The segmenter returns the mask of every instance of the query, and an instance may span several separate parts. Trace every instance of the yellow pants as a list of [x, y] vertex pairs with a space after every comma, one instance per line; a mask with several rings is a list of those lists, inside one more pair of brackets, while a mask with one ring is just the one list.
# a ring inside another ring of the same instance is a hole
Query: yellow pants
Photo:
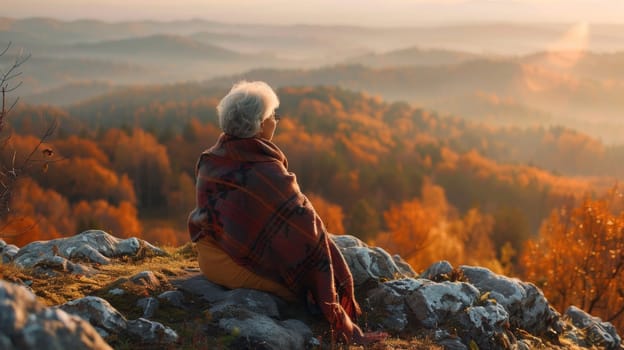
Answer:
[[255, 289], [271, 293], [289, 301], [295, 301], [297, 298], [286, 286], [260, 276], [241, 266], [231, 259], [229, 255], [216, 245], [210, 237], [205, 237], [197, 241], [196, 247], [198, 252], [198, 259], [199, 267], [205, 277], [212, 282], [226, 287], [231, 289], [242, 288], [246, 288]]

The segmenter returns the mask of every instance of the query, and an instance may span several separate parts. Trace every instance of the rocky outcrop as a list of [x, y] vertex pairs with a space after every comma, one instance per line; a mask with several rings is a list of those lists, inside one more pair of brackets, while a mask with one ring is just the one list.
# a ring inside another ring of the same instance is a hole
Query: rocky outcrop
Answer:
[[[368, 330], [381, 330], [405, 339], [424, 335], [446, 349], [472, 349], [589, 348], [622, 349], [621, 339], [613, 326], [574, 307], [570, 307], [563, 316], [551, 307], [541, 291], [535, 285], [497, 274], [483, 267], [465, 266], [454, 267], [444, 260], [433, 264], [419, 275], [398, 256], [392, 256], [380, 248], [370, 247], [353, 236], [332, 236], [352, 270], [357, 297], [364, 311], [363, 322]], [[304, 304], [293, 304], [267, 293], [246, 289], [229, 290], [206, 280], [196, 269], [182, 276], [171, 276], [147, 270], [111, 283], [96, 296], [89, 296], [44, 310], [80, 316], [106, 340], [127, 337], [140, 340], [140, 344], [175, 344], [181, 340], [174, 326], [152, 319], [159, 315], [176, 313], [200, 315], [205, 334], [219, 335], [223, 345], [231, 348], [294, 349], [324, 346], [330, 338], [326, 323], [320, 315], [311, 313]], [[115, 256], [134, 256], [148, 252], [155, 255], [164, 254], [161, 250], [137, 239], [120, 240], [101, 231], [89, 231], [68, 239], [29, 244], [18, 251], [11, 260], [17, 265], [50, 270], [56, 273], [73, 273], [77, 268], [98, 271], [98, 264], [112, 263]], [[110, 304], [126, 302], [136, 314], [136, 319], [130, 320]], [[65, 259], [67, 268], [48, 262], [59, 257]], [[11, 329], [17, 329], [16, 315], [5, 318], [4, 311], [0, 319], [16, 322]], [[26, 311], [14, 307], [12, 314], [17, 315]], [[0, 348], [5, 338], [0, 332]], [[82, 265], [75, 269], [70, 263]]]
[[86, 261], [97, 264], [111, 264], [111, 258], [123, 256], [150, 255], [165, 255], [163, 251], [147, 242], [136, 238], [120, 239], [100, 230], [88, 230], [74, 236], [46, 241], [39, 241], [33, 242], [21, 248], [11, 259], [14, 264], [20, 267], [27, 268], [41, 267], [64, 272], [87, 274], [95, 271], [81, 264], [75, 264], [69, 260], [75, 260]]
[[[219, 332], [238, 335], [240, 348], [286, 349], [302, 349], [312, 345], [319, 345], [313, 335], [311, 328], [301, 320], [306, 318], [304, 309], [292, 311], [295, 307], [287, 305], [283, 300], [271, 294], [249, 289], [242, 289], [228, 290], [207, 280], [200, 274], [178, 282], [178, 286], [181, 291], [200, 298], [210, 305], [207, 311], [213, 320], [211, 327], [216, 328]], [[286, 313], [297, 314], [300, 319], [286, 317]]]
[[376, 283], [381, 280], [392, 280], [402, 278], [414, 277], [418, 274], [398, 255], [392, 256], [382, 249], [377, 247], [369, 247], [360, 240], [353, 236], [345, 235], [339, 236], [332, 236], [332, 238], [343, 254], [351, 270], [354, 280], [354, 286], [364, 286], [369, 282]]
[[23, 287], [0, 280], [0, 349], [10, 350], [15, 349], [25, 350], [30, 349], [34, 350], [45, 349], [55, 350], [76, 349], [112, 349], [88, 322], [81, 318], [67, 313], [61, 309], [48, 308], [41, 304], [31, 292]]
[[170, 328], [165, 326], [160, 323], [141, 318], [134, 320], [128, 320], [105, 300], [98, 297], [87, 296], [87, 297], [71, 301], [65, 304], [58, 306], [58, 308], [70, 314], [82, 317], [93, 325], [101, 336], [106, 338], [114, 335], [117, 337], [126, 335], [136, 337], [142, 344], [166, 344], [173, 343], [178, 340], [178, 336], [176, 332]]

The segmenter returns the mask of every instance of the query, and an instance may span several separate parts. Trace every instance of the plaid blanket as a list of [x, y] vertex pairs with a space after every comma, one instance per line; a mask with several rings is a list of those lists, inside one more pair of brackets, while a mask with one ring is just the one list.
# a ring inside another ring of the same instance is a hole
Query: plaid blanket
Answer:
[[[202, 153], [196, 166], [197, 206], [189, 215], [188, 228], [193, 242], [208, 234], [237, 263], [264, 277], [285, 285], [297, 295], [304, 297], [309, 290], [324, 303], [338, 301], [337, 292], [341, 294], [340, 304], [353, 319], [359, 312], [359, 307], [353, 298], [353, 280], [347, 265], [339, 250], [330, 239], [322, 221], [307, 198], [301, 192], [294, 174], [287, 170], [287, 161], [282, 151], [272, 142], [258, 138], [241, 139], [222, 134], [214, 146]], [[328, 297], [333, 300], [322, 301]]]

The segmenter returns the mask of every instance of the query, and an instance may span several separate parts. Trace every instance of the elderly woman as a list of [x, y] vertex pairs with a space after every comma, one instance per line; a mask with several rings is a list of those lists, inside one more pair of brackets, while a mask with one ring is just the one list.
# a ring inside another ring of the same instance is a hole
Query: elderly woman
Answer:
[[354, 295], [353, 280], [347, 265], [339, 250], [330, 239], [322, 221], [307, 198], [302, 194], [294, 174], [289, 172], [286, 158], [280, 149], [271, 141], [280, 117], [276, 110], [280, 103], [274, 91], [264, 82], [243, 82], [234, 85], [217, 107], [219, 123], [223, 132], [214, 146], [202, 153], [196, 167], [196, 193], [197, 207], [189, 214], [188, 225], [192, 241], [197, 243], [199, 265], [202, 272], [209, 280], [229, 288], [251, 288], [270, 292], [290, 301], [305, 300], [310, 294], [332, 327], [337, 338], [348, 342], [365, 343], [381, 339], [386, 335], [378, 333], [365, 333], [353, 322], [361, 312]]

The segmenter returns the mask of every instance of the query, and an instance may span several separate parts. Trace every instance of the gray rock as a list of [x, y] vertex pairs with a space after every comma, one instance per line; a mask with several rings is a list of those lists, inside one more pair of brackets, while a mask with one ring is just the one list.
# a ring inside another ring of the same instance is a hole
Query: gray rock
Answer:
[[8, 350], [19, 349], [98, 349], [112, 349], [88, 322], [79, 317], [71, 315], [59, 309], [47, 308], [36, 300], [35, 296], [23, 287], [0, 280], [0, 348]]
[[158, 299], [165, 300], [170, 304], [178, 308], [183, 309], [187, 307], [184, 305], [185, 297], [183, 293], [179, 291], [167, 291], [158, 295]]
[[403, 277], [407, 277], [414, 278], [418, 277], [418, 275], [414, 269], [399, 255], [395, 254], [396, 255], [392, 255], [392, 259], [395, 264], [398, 268]]
[[158, 322], [151, 321], [143, 318], [138, 318], [140, 319], [128, 321], [128, 325], [127, 332], [133, 336], [141, 339], [143, 343], [156, 344], [170, 344], [176, 342], [179, 338], [177, 333], [170, 328]]
[[510, 344], [515, 341], [510, 340], [507, 334], [507, 327], [509, 323], [509, 317], [507, 312], [503, 306], [495, 302], [486, 302], [485, 306], [473, 306], [468, 308], [463, 312], [457, 313], [457, 317], [452, 317], [459, 320], [460, 327], [458, 327], [458, 333], [466, 343], [474, 342], [481, 349], [499, 348], [506, 343]]
[[[406, 331], [409, 323], [407, 306], [405, 301], [407, 296], [419, 288], [422, 284], [424, 280], [406, 279], [401, 279], [384, 283], [369, 291], [366, 301], [363, 305], [368, 314], [368, 318], [374, 320], [383, 329], [395, 333], [402, 333]], [[416, 327], [416, 325], [411, 326]]]
[[[612, 324], [608, 322], [603, 322], [600, 318], [592, 316], [576, 306], [570, 306], [563, 315], [570, 320], [573, 325], [581, 330], [584, 334], [581, 339], [585, 339], [589, 344], [587, 345], [593, 345], [608, 349], [619, 349], [622, 343], [621, 338]], [[569, 339], [576, 339], [577, 345], [581, 345], [584, 343], [580, 339], [572, 336], [568, 336]]]
[[355, 286], [363, 285], [371, 281], [378, 282], [407, 277], [397, 265], [389, 254], [380, 248], [358, 247], [340, 248], [353, 276]]
[[111, 334], [119, 334], [126, 330], [127, 326], [127, 319], [120, 313], [106, 300], [95, 296], [88, 296], [80, 299], [73, 300], [57, 307], [69, 313], [83, 318], [95, 327], [104, 336]]
[[297, 320], [293, 320], [279, 321], [265, 315], [255, 313], [235, 305], [231, 305], [227, 310], [223, 310], [221, 316], [218, 321], [218, 328], [237, 337], [231, 348], [277, 349], [304, 349], [306, 345], [311, 342], [312, 332], [308, 326], [302, 322]]
[[489, 297], [494, 299], [504, 307], [509, 314], [509, 318], [511, 325], [528, 331], [533, 334], [545, 334], [551, 330], [560, 334], [563, 329], [560, 319], [560, 315], [551, 307], [543, 294], [535, 285], [507, 277], [495, 274], [491, 271], [483, 267], [461, 266], [464, 277], [482, 293], [489, 293]]
[[447, 330], [439, 329], [434, 332], [434, 339], [436, 343], [444, 347], [445, 350], [468, 350], [468, 347], [463, 343], [461, 339], [455, 335], [450, 334]]
[[128, 320], [104, 299], [97, 297], [90, 296], [72, 301], [57, 307], [70, 313], [81, 317], [96, 327], [101, 335], [105, 337], [115, 335], [122, 336], [128, 333], [139, 338], [142, 342], [151, 344], [158, 343], [168, 343], [175, 342], [178, 336], [173, 330], [157, 322], [153, 322], [142, 318], [135, 320]]
[[362, 285], [369, 281], [385, 281], [391, 279], [395, 279], [409, 277], [416, 277], [416, 272], [398, 255], [391, 256], [384, 249], [377, 247], [370, 247], [356, 237], [348, 235], [331, 235], [330, 237], [339, 248], [351, 270], [354, 280], [354, 285]]
[[143, 315], [142, 317], [147, 319], [152, 318], [159, 307], [159, 303], [158, 299], [151, 297], [147, 297], [149, 298], [143, 298], [138, 300], [136, 305], [142, 309], [143, 309]]
[[334, 235], [332, 234], [329, 236], [332, 240], [338, 247], [342, 249], [358, 247], [368, 247], [365, 243], [356, 237], [351, 235]]
[[153, 291], [159, 289], [161, 285], [160, 281], [152, 271], [143, 271], [138, 273], [131, 277], [130, 276], [130, 281], [137, 285], [142, 286], [149, 290]]
[[5, 241], [1, 239], [0, 240], [0, 253], [2, 253], [3, 248], [7, 245]]
[[[506, 331], [509, 321], [508, 313], [502, 305], [488, 300], [482, 301], [480, 292], [473, 286], [467, 283], [446, 281], [436, 282], [426, 279], [409, 278], [385, 282], [369, 292], [364, 305], [368, 320], [372, 320], [384, 330], [392, 333], [413, 335], [425, 328], [436, 332], [437, 343], [442, 344], [449, 349], [463, 349], [472, 341], [481, 348], [500, 348], [505, 344], [511, 344], [513, 340], [508, 339]], [[454, 335], [450, 335], [450, 329]]]
[[12, 262], [18, 253], [20, 249], [15, 245], [11, 244], [8, 244], [2, 248], [2, 252], [0, 253], [1, 261], [4, 264]]
[[202, 274], [197, 274], [189, 278], [171, 282], [180, 289], [198, 297], [202, 300], [212, 304], [217, 302], [226, 298], [228, 290], [224, 287], [208, 281]]
[[210, 313], [218, 313], [232, 306], [240, 307], [255, 313], [265, 315], [269, 317], [280, 317], [278, 306], [275, 297], [268, 293], [251, 289], [235, 289], [229, 291], [225, 294], [225, 298], [214, 304], [209, 309]]
[[60, 256], [46, 256], [41, 259], [33, 266], [36, 270], [40, 270], [45, 273], [51, 269], [55, 271], [62, 272], [73, 273], [71, 274], [91, 275], [96, 272], [94, 269], [81, 264], [77, 264], [70, 261]]
[[[119, 241], [116, 247], [115, 255], [135, 255], [141, 246], [141, 242], [137, 237], [132, 237], [127, 239]], [[148, 249], [154, 250], [160, 253], [164, 253], [159, 249], [143, 240], [143, 244], [146, 244]]]
[[113, 295], [122, 295], [126, 293], [125, 290], [124, 290], [120, 288], [114, 288], [110, 290], [109, 289], [108, 294]]
[[424, 272], [420, 274], [420, 278], [423, 278], [433, 280], [437, 280], [442, 279], [446, 276], [450, 275], [453, 270], [453, 266], [447, 261], [443, 260], [435, 263], [429, 266]]
[[422, 279], [418, 288], [412, 293], [406, 296], [406, 302], [413, 317], [423, 326], [430, 329], [435, 329], [450, 319], [452, 314], [458, 314], [474, 304], [479, 298], [480, 293], [476, 288], [469, 284], [461, 282], [444, 282], [438, 283]]
[[32, 267], [44, 259], [57, 255], [69, 260], [74, 259], [81, 259], [100, 264], [110, 264], [110, 258], [128, 255], [133, 256], [141, 251], [156, 255], [166, 255], [165, 252], [142, 240], [136, 238], [120, 239], [100, 230], [89, 230], [74, 236], [46, 241], [39, 241], [33, 242], [21, 248], [14, 258], [14, 263], [21, 267]]
[[[198, 297], [210, 305], [208, 310], [214, 325], [222, 331], [234, 336], [233, 343], [229, 344], [230, 348], [277, 349], [303, 349], [315, 343], [311, 329], [302, 321], [295, 319], [280, 320], [280, 313], [278, 305], [285, 302], [281, 299], [268, 293], [251, 289], [238, 289], [230, 290], [210, 282], [201, 273], [185, 279], [171, 281], [179, 290]], [[163, 292], [159, 297], [177, 299], [183, 294], [178, 291]]]

